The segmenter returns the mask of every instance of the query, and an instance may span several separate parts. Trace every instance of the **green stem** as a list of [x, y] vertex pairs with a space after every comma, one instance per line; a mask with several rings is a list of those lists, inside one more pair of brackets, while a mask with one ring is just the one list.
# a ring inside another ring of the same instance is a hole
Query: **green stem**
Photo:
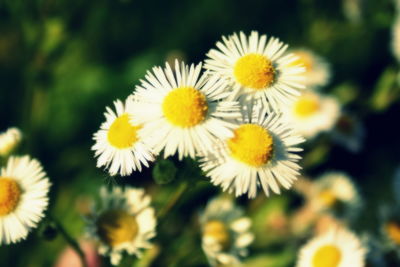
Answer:
[[60, 222], [53, 218], [52, 219], [52, 220], [58, 231], [58, 233], [60, 233], [64, 239], [78, 255], [81, 261], [83, 267], [88, 267], [85, 257], [85, 255], [79, 244], [65, 229], [60, 223]]
[[160, 221], [165, 218], [165, 217], [172, 208], [176, 205], [179, 200], [183, 195], [186, 190], [187, 192], [188, 187], [188, 183], [186, 182], [180, 184], [179, 188], [175, 191], [174, 195], [170, 198], [169, 202], [160, 210], [157, 217], [158, 217], [159, 221]]

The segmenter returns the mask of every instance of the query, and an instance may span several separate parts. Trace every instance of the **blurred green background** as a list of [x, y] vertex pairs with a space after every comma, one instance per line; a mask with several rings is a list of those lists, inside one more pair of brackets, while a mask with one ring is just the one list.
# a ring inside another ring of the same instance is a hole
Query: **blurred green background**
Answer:
[[[145, 186], [153, 197], [155, 207], [162, 207], [179, 185], [179, 181], [163, 186], [154, 184], [151, 170], [111, 181], [105, 172], [95, 168], [96, 162], [90, 149], [93, 144], [92, 136], [104, 119], [103, 112], [117, 98], [124, 99], [129, 95], [148, 69], [177, 57], [196, 64], [205, 58], [205, 54], [222, 36], [241, 30], [247, 33], [254, 30], [278, 37], [292, 47], [306, 47], [323, 56], [332, 65], [333, 79], [324, 90], [338, 97], [346, 109], [362, 119], [367, 134], [361, 153], [355, 154], [328, 142], [324, 136], [305, 146], [304, 172], [312, 176], [331, 169], [343, 170], [353, 176], [366, 200], [367, 206], [376, 212], [365, 212], [357, 228], [377, 231], [379, 205], [392, 201], [391, 181], [395, 167], [399, 164], [400, 141], [399, 106], [398, 63], [390, 52], [391, 28], [396, 14], [394, 1], [355, 0], [331, 1], [306, 0], [258, 1], [209, 0], [189, 1], [150, 1], [131, 0], [109, 1], [1, 0], [0, 8], [0, 131], [12, 126], [20, 127], [25, 136], [19, 153], [28, 153], [40, 160], [52, 181], [49, 214], [56, 218], [77, 238], [83, 231], [82, 215], [87, 211], [92, 199], [97, 197], [99, 186], [106, 183], [130, 184], [136, 186]], [[207, 199], [220, 191], [200, 176], [196, 167], [190, 168], [174, 160], [175, 164], [185, 166], [179, 173], [180, 180], [189, 179], [193, 184], [201, 181], [190, 196], [185, 197], [158, 230], [160, 234], [156, 240], [162, 251], [152, 266], [207, 266], [201, 250], [195, 211], [206, 205]], [[27, 240], [10, 246], [0, 246], [0, 266], [52, 266], [65, 244], [61, 237], [46, 242], [35, 230]], [[258, 254], [279, 255], [280, 259], [269, 266], [293, 266], [294, 257], [293, 246], [290, 242], [285, 250], [275, 247]], [[361, 2], [359, 16], [353, 17], [344, 2]], [[286, 191], [282, 197], [272, 197], [272, 202], [290, 202], [291, 194]], [[243, 205], [250, 205], [246, 199], [240, 199]], [[264, 196], [257, 201], [267, 201]]]

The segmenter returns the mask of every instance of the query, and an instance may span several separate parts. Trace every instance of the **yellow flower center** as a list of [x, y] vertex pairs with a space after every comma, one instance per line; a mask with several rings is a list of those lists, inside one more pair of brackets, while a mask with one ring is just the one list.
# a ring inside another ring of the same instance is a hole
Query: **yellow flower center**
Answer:
[[332, 191], [328, 190], [323, 190], [319, 195], [319, 199], [322, 204], [327, 207], [332, 207], [336, 204], [337, 200], [336, 196], [335, 195]]
[[314, 256], [312, 261], [313, 265], [313, 267], [338, 267], [342, 257], [341, 252], [336, 246], [330, 245], [325, 245], [317, 250]]
[[135, 216], [131, 215], [126, 212], [122, 210], [110, 210], [103, 213], [98, 219], [96, 223], [97, 228], [97, 232], [101, 240], [111, 247], [114, 247], [122, 243], [132, 241], [134, 240], [138, 233], [139, 227]]
[[18, 204], [20, 199], [21, 194], [21, 190], [17, 182], [13, 179], [8, 178], [4, 177], [0, 177], [0, 217], [3, 216], [7, 215], [13, 211], [14, 211]]
[[129, 115], [125, 113], [117, 118], [112, 124], [108, 132], [108, 140], [112, 146], [121, 149], [128, 148], [132, 146], [138, 139], [137, 135], [137, 131], [142, 127], [140, 126], [134, 126], [130, 123], [129, 119]]
[[261, 126], [254, 124], [246, 124], [242, 125], [234, 131], [234, 136], [226, 142], [230, 150], [232, 157], [251, 166], [258, 167], [262, 166], [270, 160], [273, 154], [273, 139], [269, 132]]
[[204, 237], [206, 237], [211, 238], [217, 241], [223, 248], [223, 249], [227, 249], [229, 247], [230, 239], [230, 235], [228, 230], [224, 223], [220, 221], [216, 220], [212, 220], [212, 221], [207, 222], [204, 227], [204, 233], [203, 231]]
[[307, 72], [312, 70], [313, 68], [313, 63], [314, 61], [311, 55], [307, 52], [303, 51], [298, 51], [300, 52], [296, 52], [293, 54], [299, 58], [288, 65], [293, 66], [295, 66], [300, 65], [304, 67], [306, 71]]
[[269, 86], [274, 82], [275, 78], [275, 69], [272, 63], [269, 59], [264, 56], [259, 54], [252, 53], [246, 55], [239, 58], [235, 64], [234, 69], [234, 76], [238, 83], [245, 87], [259, 90], [265, 88]]
[[299, 99], [295, 102], [294, 107], [294, 113], [299, 117], [305, 118], [311, 116], [317, 112], [320, 108], [320, 105], [319, 100], [317, 96], [311, 95], [306, 94], [299, 97]]
[[397, 223], [393, 221], [392, 222], [388, 222], [385, 227], [385, 229], [389, 238], [397, 245], [400, 245], [400, 225]]
[[176, 126], [183, 127], [191, 127], [196, 125], [202, 122], [205, 118], [208, 110], [208, 106], [205, 95], [198, 90], [194, 88], [190, 87], [180, 87], [171, 91], [165, 98], [162, 104], [163, 113], [166, 119], [172, 124]]

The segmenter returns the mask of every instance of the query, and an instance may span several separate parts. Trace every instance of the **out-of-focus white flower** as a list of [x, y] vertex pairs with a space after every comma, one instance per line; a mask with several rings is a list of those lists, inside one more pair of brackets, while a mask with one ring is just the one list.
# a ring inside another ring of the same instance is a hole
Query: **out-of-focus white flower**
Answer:
[[307, 139], [310, 139], [322, 132], [331, 130], [334, 126], [340, 114], [340, 107], [338, 102], [335, 98], [328, 96], [324, 96], [311, 91], [307, 91], [302, 94], [293, 104], [283, 109], [284, 118], [292, 125], [293, 129]]
[[330, 80], [331, 76], [331, 69], [329, 63], [325, 59], [311, 51], [312, 50], [301, 48], [303, 49], [294, 49], [290, 51], [296, 56], [297, 56], [297, 60], [291, 63], [291, 65], [299, 65], [304, 67], [305, 71], [303, 75], [304, 77], [304, 85], [309, 89], [318, 89], [323, 86], [327, 85]]
[[211, 200], [208, 204], [200, 219], [202, 227], [202, 247], [211, 265], [211, 266], [230, 265], [234, 265], [240, 263], [240, 258], [247, 255], [247, 247], [253, 242], [254, 236], [250, 231], [251, 221], [249, 218], [243, 216], [243, 212], [240, 208], [236, 207], [230, 199], [221, 197]]
[[356, 235], [343, 228], [333, 228], [325, 233], [314, 238], [301, 248], [296, 266], [300, 267], [364, 267], [365, 263], [366, 249]]
[[[349, 176], [347, 174], [340, 172], [327, 172], [321, 176], [314, 182], [310, 198], [311, 205], [315, 211], [329, 211], [334, 212], [336, 216], [348, 219], [353, 219], [359, 212], [362, 205], [361, 198], [356, 187]], [[339, 212], [335, 212], [337, 207]]]
[[14, 127], [15, 128], [10, 128], [6, 131], [2, 133], [0, 133], [0, 156], [6, 156], [10, 154], [16, 147], [20, 142], [22, 138], [22, 134], [20, 130], [19, 129]]
[[126, 252], [131, 255], [133, 254], [139, 257], [142, 255], [142, 249], [147, 249], [152, 246], [149, 240], [155, 236], [156, 219], [154, 210], [150, 205], [150, 196], [146, 195], [143, 189], [127, 187], [123, 189], [120, 187], [115, 187], [109, 192], [104, 186], [100, 192], [101, 201], [96, 210], [88, 219], [88, 227], [87, 229], [89, 236], [99, 241], [99, 252], [100, 254], [109, 256], [113, 265], [117, 265], [122, 258], [122, 253]]

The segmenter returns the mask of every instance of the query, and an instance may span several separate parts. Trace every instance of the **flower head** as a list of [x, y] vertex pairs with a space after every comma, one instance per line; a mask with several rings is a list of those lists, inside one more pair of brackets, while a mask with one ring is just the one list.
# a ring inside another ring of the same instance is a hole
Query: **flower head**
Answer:
[[356, 235], [343, 228], [332, 228], [331, 230], [314, 238], [301, 248], [296, 267], [345, 267], [349, 266], [356, 267], [363, 267], [365, 264], [366, 249]]
[[138, 134], [147, 141], [157, 154], [164, 150], [164, 158], [177, 153], [180, 159], [185, 156], [189, 156], [193, 158], [198, 154], [203, 154], [212, 149], [214, 143], [219, 139], [223, 139], [232, 136], [232, 129], [235, 125], [230, 121], [240, 116], [238, 103], [234, 101], [226, 101], [227, 93], [225, 83], [216, 77], [210, 77], [204, 74], [200, 74], [201, 64], [189, 66], [176, 61], [174, 71], [167, 62], [164, 69], [155, 66], [152, 71], [147, 73], [146, 79], [141, 81], [141, 85], [136, 88], [134, 95], [136, 102], [133, 108], [133, 113], [138, 115], [132, 118], [132, 122], [144, 125]]
[[20, 142], [22, 138], [22, 134], [19, 129], [15, 128], [9, 128], [8, 130], [0, 134], [0, 156], [6, 156], [10, 154], [16, 147]]
[[212, 266], [219, 266], [218, 264], [230, 265], [231, 264], [236, 264], [240, 262], [240, 258], [247, 255], [247, 246], [252, 243], [254, 236], [249, 230], [251, 223], [250, 218], [244, 217], [241, 209], [235, 206], [233, 202], [229, 199], [220, 197], [212, 200], [208, 203], [205, 210], [201, 216], [202, 232], [202, 247], [209, 261]]
[[294, 130], [295, 130], [306, 138], [312, 138], [321, 132], [328, 131], [333, 128], [340, 114], [340, 109], [337, 100], [331, 97], [318, 94], [311, 91], [306, 91], [299, 98], [290, 105], [283, 109], [285, 118], [293, 125]]
[[275, 110], [280, 109], [280, 106], [285, 105], [294, 100], [299, 94], [298, 90], [304, 87], [302, 83], [304, 68], [299, 65], [293, 64], [297, 58], [291, 54], [284, 54], [288, 46], [272, 36], [268, 40], [266, 35], [259, 36], [258, 32], [254, 31], [247, 37], [243, 32], [222, 38], [222, 42], [218, 41], [216, 45], [218, 49], [212, 49], [207, 53], [208, 59], [205, 60], [205, 68], [210, 74], [215, 75], [226, 81], [228, 85], [232, 87], [232, 98], [239, 96], [245, 100], [261, 100], [265, 106], [270, 105]]
[[149, 240], [155, 236], [156, 219], [154, 210], [150, 205], [150, 196], [146, 195], [143, 189], [132, 188], [128, 187], [124, 189], [120, 187], [114, 187], [110, 192], [103, 187], [100, 192], [101, 201], [93, 215], [88, 220], [88, 232], [90, 236], [99, 241], [99, 254], [110, 256], [112, 264], [117, 265], [122, 258], [122, 254], [125, 250], [128, 254], [133, 254], [139, 257], [142, 255], [142, 249], [147, 249], [151, 247]]
[[292, 152], [298, 152], [302, 150], [296, 146], [304, 140], [301, 137], [293, 133], [286, 123], [277, 115], [273, 113], [267, 115], [264, 109], [258, 106], [252, 107], [248, 106], [243, 112], [242, 117], [238, 122], [234, 130], [234, 136], [219, 142], [216, 146], [215, 152], [208, 154], [201, 159], [201, 167], [211, 179], [211, 182], [216, 185], [221, 185], [224, 190], [234, 191], [237, 197], [247, 193], [250, 198], [256, 197], [258, 185], [262, 187], [266, 195], [269, 195], [269, 190], [279, 194], [281, 185], [286, 189], [290, 188], [298, 173], [301, 167], [296, 163], [301, 157]]
[[352, 181], [352, 179], [346, 174], [342, 172], [336, 172], [332, 171], [324, 174], [315, 181], [309, 196], [309, 201], [310, 201], [314, 211], [328, 211], [333, 212], [336, 216], [348, 219], [352, 219], [357, 216], [362, 205], [361, 197], [358, 192], [357, 188]]
[[25, 239], [31, 229], [35, 228], [43, 216], [48, 204], [48, 194], [50, 183], [42, 167], [38, 161], [27, 156], [21, 157], [10, 157], [7, 162], [6, 166], [0, 170], [0, 244], [16, 243], [22, 239]]
[[143, 165], [147, 167], [149, 166], [148, 162], [154, 160], [153, 154], [150, 149], [142, 140], [138, 135], [138, 131], [142, 126], [139, 124], [132, 124], [131, 119], [136, 115], [131, 113], [131, 109], [130, 107], [133, 103], [132, 97], [128, 97], [124, 104], [119, 100], [114, 101], [115, 113], [111, 108], [107, 107], [105, 115], [106, 121], [101, 125], [100, 130], [94, 134], [94, 139], [96, 142], [91, 149], [95, 151], [95, 157], [97, 157], [97, 167], [101, 167], [103, 166], [108, 169], [109, 173], [113, 175], [119, 174], [123, 176], [130, 175], [133, 171], [137, 170], [141, 171]]
[[326, 85], [329, 81], [331, 74], [330, 65], [326, 62], [327, 61], [313, 52], [307, 49], [294, 49], [290, 51], [298, 58], [290, 65], [297, 66], [299, 65], [305, 67], [304, 78], [305, 76], [304, 83], [308, 88], [319, 88]]

